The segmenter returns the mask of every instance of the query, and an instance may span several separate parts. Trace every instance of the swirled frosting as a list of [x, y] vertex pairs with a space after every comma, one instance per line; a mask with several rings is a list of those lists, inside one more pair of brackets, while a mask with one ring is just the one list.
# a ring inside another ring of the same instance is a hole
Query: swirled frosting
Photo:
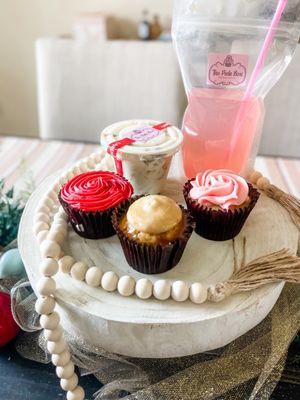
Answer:
[[242, 177], [227, 170], [208, 170], [203, 173], [199, 173], [194, 181], [191, 181], [192, 188], [189, 193], [191, 198], [204, 206], [218, 206], [224, 210], [228, 210], [233, 207], [241, 205], [247, 201], [249, 193], [249, 188], [246, 180]]
[[103, 211], [116, 206], [121, 202], [131, 197], [133, 193], [133, 187], [126, 179], [112, 172], [106, 171], [90, 171], [76, 176], [64, 185], [60, 192], [61, 199], [75, 209], [80, 209], [84, 211]]
[[156, 235], [169, 231], [181, 222], [182, 218], [182, 211], [175, 201], [165, 196], [159, 195], [150, 195], [141, 198], [134, 202], [129, 208], [127, 214], [127, 220], [130, 228], [140, 232]]

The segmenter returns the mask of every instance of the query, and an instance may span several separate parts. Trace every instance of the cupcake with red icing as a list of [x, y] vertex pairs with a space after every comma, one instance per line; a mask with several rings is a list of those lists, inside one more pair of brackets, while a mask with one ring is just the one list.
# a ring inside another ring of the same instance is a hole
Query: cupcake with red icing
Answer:
[[203, 173], [199, 173], [195, 179], [190, 180], [185, 184], [183, 192], [189, 210], [196, 222], [196, 233], [201, 236], [207, 239], [217, 241], [223, 241], [231, 239], [238, 235], [258, 200], [260, 194], [255, 188], [242, 177], [228, 170], [208, 170]]
[[123, 202], [131, 198], [133, 191], [132, 185], [123, 177], [112, 172], [106, 171], [90, 171], [76, 176], [66, 183], [62, 188], [59, 194], [59, 200], [61, 204], [68, 216], [71, 224], [76, 233], [84, 238], [95, 239], [108, 238], [116, 233], [112, 225], [111, 219], [113, 210]]

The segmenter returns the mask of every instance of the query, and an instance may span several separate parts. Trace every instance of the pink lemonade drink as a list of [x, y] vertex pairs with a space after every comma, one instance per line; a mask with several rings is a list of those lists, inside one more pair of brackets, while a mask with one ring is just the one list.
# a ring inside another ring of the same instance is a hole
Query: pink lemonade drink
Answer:
[[184, 140], [182, 149], [184, 169], [188, 178], [193, 178], [200, 172], [209, 169], [227, 169], [244, 174], [253, 166], [254, 159], [257, 153], [264, 117], [264, 105], [263, 100], [252, 96], [247, 100], [243, 100], [243, 91], [237, 90], [202, 88], [193, 88], [189, 94], [189, 104], [184, 117], [183, 126]]

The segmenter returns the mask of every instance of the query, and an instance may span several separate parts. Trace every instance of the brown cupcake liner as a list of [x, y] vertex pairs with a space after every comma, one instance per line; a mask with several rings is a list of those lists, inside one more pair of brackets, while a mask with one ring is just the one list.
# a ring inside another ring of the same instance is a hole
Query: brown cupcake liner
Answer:
[[252, 185], [248, 183], [249, 191], [250, 203], [246, 206], [227, 211], [219, 210], [215, 210], [201, 205], [190, 197], [189, 193], [192, 187], [191, 183], [194, 179], [187, 181], [184, 186], [183, 193], [188, 209], [195, 220], [196, 224], [195, 232], [202, 237], [214, 241], [224, 241], [232, 239], [238, 235], [243, 227], [249, 215], [258, 201], [260, 194]]
[[144, 196], [136, 196], [123, 203], [114, 210], [112, 218], [112, 222], [115, 230], [118, 236], [126, 259], [129, 265], [136, 270], [144, 274], [159, 274], [170, 270], [178, 264], [182, 256], [188, 241], [194, 229], [195, 225], [193, 219], [187, 210], [181, 207], [183, 214], [185, 227], [179, 238], [165, 245], [160, 245], [142, 244], [130, 238], [119, 228], [119, 224], [122, 217], [127, 211], [130, 205], [139, 198]]
[[69, 220], [75, 232], [80, 236], [84, 238], [91, 239], [100, 239], [107, 238], [112, 236], [116, 233], [113, 227], [111, 220], [112, 215], [114, 207], [109, 209], [105, 211], [85, 211], [73, 208], [69, 204], [62, 200], [60, 193], [59, 193], [58, 197], [61, 204], [69, 218]]

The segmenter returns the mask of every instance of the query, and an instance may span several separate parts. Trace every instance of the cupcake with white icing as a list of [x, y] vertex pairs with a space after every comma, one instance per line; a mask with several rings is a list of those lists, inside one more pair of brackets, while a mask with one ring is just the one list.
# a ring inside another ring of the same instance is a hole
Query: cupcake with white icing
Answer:
[[147, 274], [155, 274], [164, 272], [176, 266], [181, 258], [187, 243], [194, 229], [194, 222], [187, 210], [180, 206], [173, 200], [165, 196], [157, 195], [151, 195], [138, 198], [134, 198], [117, 208], [114, 213], [112, 219], [113, 224], [121, 243], [128, 264], [138, 271]]
[[258, 200], [260, 194], [256, 189], [241, 176], [227, 170], [208, 170], [203, 173], [199, 173], [196, 178], [188, 181], [184, 187], [183, 193], [189, 210], [196, 222], [196, 233], [201, 236], [207, 239], [217, 241], [223, 241], [231, 239], [238, 235]]

